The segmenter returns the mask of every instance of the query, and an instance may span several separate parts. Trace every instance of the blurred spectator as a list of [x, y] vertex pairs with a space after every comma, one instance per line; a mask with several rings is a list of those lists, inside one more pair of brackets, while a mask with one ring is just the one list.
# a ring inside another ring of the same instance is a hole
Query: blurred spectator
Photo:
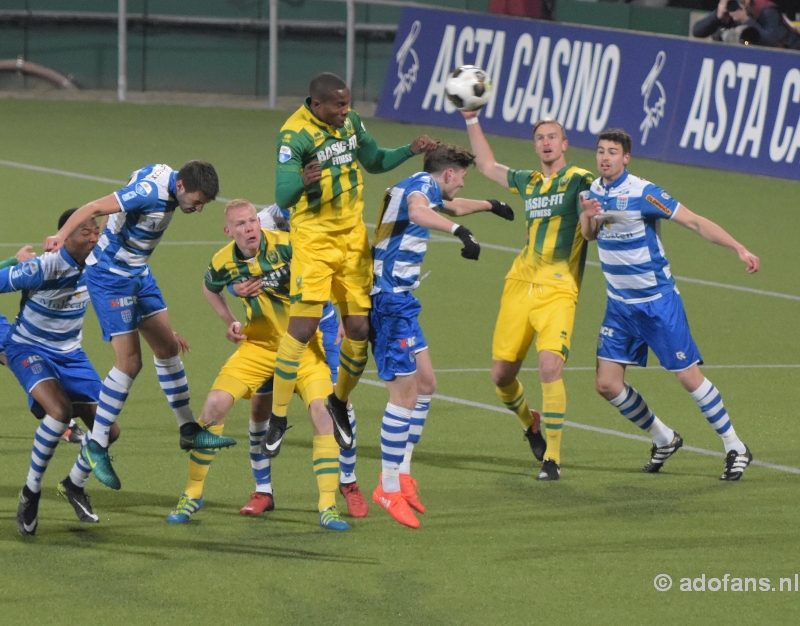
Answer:
[[729, 41], [738, 41], [763, 46], [786, 48], [800, 50], [800, 35], [782, 14], [778, 6], [769, 0], [720, 0], [716, 10], [695, 24], [692, 34], [696, 37], [711, 37], [718, 40]]

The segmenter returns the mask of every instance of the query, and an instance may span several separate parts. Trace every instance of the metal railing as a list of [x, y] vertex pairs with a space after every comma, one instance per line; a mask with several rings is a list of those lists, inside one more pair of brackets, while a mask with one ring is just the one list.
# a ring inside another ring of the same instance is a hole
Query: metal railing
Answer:
[[410, 6], [425, 7], [431, 5], [393, 0], [315, 0], [321, 2], [345, 3], [346, 7], [346, 21], [298, 20], [282, 20], [278, 18], [279, 0], [270, 0], [269, 19], [233, 18], [127, 13], [127, 0], [119, 0], [117, 13], [105, 12], [32, 10], [0, 10], [0, 23], [54, 23], [116, 25], [118, 33], [118, 68], [117, 89], [118, 99], [121, 103], [127, 99], [127, 35], [129, 27], [137, 25], [178, 28], [210, 28], [252, 33], [268, 33], [269, 43], [269, 107], [277, 108], [278, 48], [279, 31], [290, 32], [324, 32], [328, 34], [344, 34], [346, 47], [345, 78], [348, 87], [352, 89], [354, 75], [356, 38], [358, 33], [366, 33], [393, 36], [397, 29], [397, 24], [356, 23], [356, 4], [390, 6], [400, 8]]

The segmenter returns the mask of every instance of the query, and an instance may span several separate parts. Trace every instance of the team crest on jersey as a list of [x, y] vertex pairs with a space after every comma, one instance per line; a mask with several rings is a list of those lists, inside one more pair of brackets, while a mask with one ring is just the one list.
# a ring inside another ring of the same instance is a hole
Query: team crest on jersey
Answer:
[[291, 159], [292, 155], [291, 148], [288, 146], [280, 146], [279, 152], [278, 159], [280, 163], [286, 163]]
[[296, 280], [296, 284], [297, 288], [300, 288], [302, 284], [302, 276], [298, 276]]
[[273, 251], [269, 251], [266, 256], [268, 261], [274, 266], [274, 265], [278, 263], [279, 259], [277, 252]]
[[122, 310], [121, 314], [123, 322], [128, 323], [130, 323], [132, 319], [132, 311], [128, 309], [127, 309], [123, 311]]
[[567, 188], [569, 183], [569, 179], [567, 176], [563, 176], [560, 180], [559, 182], [557, 191], [561, 192]]
[[617, 210], [619, 210], [623, 211], [627, 209], [628, 205], [628, 197], [618, 197], [616, 202], [616, 206]]
[[136, 184], [135, 188], [136, 194], [147, 197], [151, 193], [152, 189], [151, 183], [143, 181]]
[[346, 118], [344, 122], [344, 127], [345, 129], [348, 134], [352, 134], [354, 131], [352, 123], [350, 119]]
[[324, 135], [319, 131], [318, 131], [314, 133], [313, 138], [315, 142], [320, 142], [324, 139]]
[[36, 363], [31, 369], [32, 373], [37, 375], [41, 373], [43, 369], [42, 364], [40, 363]]
[[13, 279], [22, 276], [20, 275], [32, 276], [37, 273], [39, 268], [38, 263], [32, 261], [28, 261], [21, 264], [11, 272]]

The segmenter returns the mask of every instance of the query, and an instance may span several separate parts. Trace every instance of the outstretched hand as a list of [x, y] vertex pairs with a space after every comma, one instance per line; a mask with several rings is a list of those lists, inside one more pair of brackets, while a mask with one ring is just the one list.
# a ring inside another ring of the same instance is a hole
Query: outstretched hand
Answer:
[[418, 137], [411, 143], [410, 148], [411, 152], [416, 155], [426, 152], [436, 146], [437, 142], [425, 135], [422, 135]]
[[486, 200], [491, 204], [490, 212], [503, 218], [509, 221], [514, 221], [514, 212], [511, 206], [504, 202], [499, 201], [495, 199]]
[[756, 272], [760, 269], [760, 259], [745, 249], [738, 252], [739, 258], [746, 264], [748, 273], [752, 274]]
[[36, 253], [33, 250], [32, 246], [26, 245], [21, 248], [15, 255], [15, 257], [18, 263], [23, 263], [35, 257]]
[[589, 217], [595, 217], [600, 214], [602, 207], [601, 203], [596, 199], [589, 199], [588, 192], [582, 192], [579, 197], [579, 200], [582, 212]]

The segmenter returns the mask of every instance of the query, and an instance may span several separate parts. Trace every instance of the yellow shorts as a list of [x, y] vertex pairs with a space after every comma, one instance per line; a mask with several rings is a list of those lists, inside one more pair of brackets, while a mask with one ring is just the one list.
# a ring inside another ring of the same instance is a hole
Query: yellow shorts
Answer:
[[[256, 342], [243, 341], [233, 355], [225, 363], [212, 386], [212, 390], [219, 390], [227, 392], [237, 401], [242, 398], [248, 399], [267, 381], [273, 377], [277, 351]], [[295, 388], [295, 392], [299, 395], [307, 406], [315, 399], [325, 399], [333, 390], [330, 370], [326, 361], [320, 332], [317, 332], [310, 342], [301, 359]]]
[[342, 315], [366, 315], [371, 307], [370, 293], [372, 288], [372, 257], [366, 227], [361, 222], [351, 229], [325, 233], [309, 232], [291, 233], [293, 256], [291, 267], [290, 316], [315, 316], [316, 307], [309, 310], [308, 303], [323, 303], [330, 300], [339, 305]]
[[573, 294], [548, 285], [541, 285], [513, 279], [506, 279], [493, 339], [492, 352], [493, 359], [512, 362], [524, 360], [535, 336], [536, 342], [536, 349], [540, 352], [544, 350], [559, 354], [565, 361], [568, 357], [577, 301]]

